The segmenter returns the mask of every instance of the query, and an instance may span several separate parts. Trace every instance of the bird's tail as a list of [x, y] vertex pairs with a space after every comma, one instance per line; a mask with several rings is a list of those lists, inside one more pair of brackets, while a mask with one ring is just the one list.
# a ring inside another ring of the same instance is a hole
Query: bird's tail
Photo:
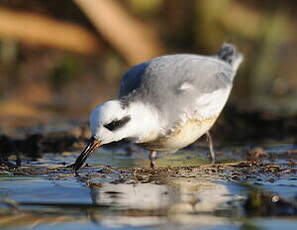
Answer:
[[232, 66], [233, 71], [235, 71], [236, 72], [239, 66], [243, 60], [243, 55], [237, 49], [235, 45], [228, 43], [224, 43], [218, 53], [218, 58], [228, 63]]

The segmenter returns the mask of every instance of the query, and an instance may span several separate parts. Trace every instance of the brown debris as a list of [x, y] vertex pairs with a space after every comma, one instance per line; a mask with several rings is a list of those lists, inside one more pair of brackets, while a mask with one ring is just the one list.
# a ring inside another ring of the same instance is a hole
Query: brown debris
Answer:
[[[297, 169], [288, 164], [282, 164], [281, 166], [271, 163], [256, 163], [252, 164], [249, 162], [239, 162], [235, 163], [230, 163], [210, 165], [179, 167], [168, 167], [152, 169], [150, 168], [114, 168], [103, 166], [97, 166], [103, 168], [96, 171], [95, 167], [88, 168], [84, 168], [76, 175], [87, 180], [93, 177], [102, 177], [110, 175], [115, 175], [115, 179], [113, 183], [150, 183], [163, 184], [172, 178], [197, 178], [211, 180], [216, 180], [220, 179], [230, 181], [244, 182], [248, 179], [251, 181], [265, 180], [271, 182], [278, 178], [286, 176], [294, 175], [297, 173]], [[7, 170], [17, 175], [59, 175], [74, 176], [72, 169], [60, 166], [55, 168], [37, 167], [2, 168], [2, 170]]]
[[262, 147], [258, 147], [254, 148], [248, 151], [247, 154], [247, 160], [252, 161], [257, 160], [262, 157], [267, 156], [266, 152], [265, 151]]

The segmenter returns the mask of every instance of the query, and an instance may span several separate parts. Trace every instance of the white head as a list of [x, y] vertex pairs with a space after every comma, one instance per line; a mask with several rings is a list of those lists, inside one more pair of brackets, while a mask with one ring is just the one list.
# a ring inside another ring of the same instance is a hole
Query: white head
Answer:
[[[90, 125], [92, 136], [96, 139], [100, 140], [102, 144], [106, 144], [111, 142], [118, 141], [125, 138], [133, 137], [129, 135], [136, 135], [134, 130], [133, 124], [135, 124], [135, 116], [130, 111], [129, 107], [125, 107], [121, 105], [120, 101], [116, 100], [112, 100], [106, 102], [101, 105], [97, 106], [92, 112], [90, 116]], [[134, 118], [132, 122], [131, 121], [132, 117]]]
[[90, 116], [90, 125], [92, 136], [89, 144], [79, 157], [74, 165], [75, 170], [79, 169], [87, 158], [88, 155], [101, 145], [106, 144], [128, 138], [133, 140], [137, 143], [147, 141], [156, 137], [159, 133], [160, 127], [160, 123], [158, 115], [155, 109], [152, 107], [139, 102], [132, 102], [127, 106], [123, 106], [119, 100], [110, 100], [96, 107], [92, 112]]

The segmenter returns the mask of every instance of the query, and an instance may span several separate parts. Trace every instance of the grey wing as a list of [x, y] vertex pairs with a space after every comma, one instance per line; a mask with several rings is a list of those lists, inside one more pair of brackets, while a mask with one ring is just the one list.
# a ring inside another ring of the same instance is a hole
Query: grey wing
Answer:
[[218, 116], [226, 103], [232, 88], [233, 82], [234, 72], [229, 64], [209, 58], [193, 59], [186, 62], [184, 68], [194, 70], [185, 74], [184, 78], [176, 85], [176, 91], [179, 95], [179, 103], [185, 104], [182, 112], [191, 118], [200, 120], [212, 118]]
[[121, 80], [120, 86], [119, 97], [119, 98], [123, 97], [127, 95], [134, 90], [138, 89], [140, 86], [142, 81], [142, 77], [143, 77], [148, 64], [147, 62], [143, 63], [142, 63], [133, 67], [124, 74]]
[[214, 116], [218, 116], [225, 104], [231, 91], [234, 72], [229, 64], [212, 57], [208, 57], [196, 55], [175, 55], [157, 59], [152, 61], [148, 67], [145, 75], [150, 76], [143, 79], [142, 86], [150, 90], [146, 93], [146, 97], [151, 97], [147, 100], [156, 106], [161, 111], [162, 115], [168, 123], [168, 128], [172, 124], [180, 120], [185, 114], [192, 119], [206, 119]]

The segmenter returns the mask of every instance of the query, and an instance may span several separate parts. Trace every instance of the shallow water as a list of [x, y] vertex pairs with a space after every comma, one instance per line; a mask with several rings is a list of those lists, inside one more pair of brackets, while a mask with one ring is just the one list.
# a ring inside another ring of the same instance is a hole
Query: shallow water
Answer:
[[[133, 167], [144, 168], [148, 166], [148, 161], [145, 152], [133, 152], [129, 155], [122, 149], [112, 150], [102, 149], [87, 162], [93, 166], [81, 170], [80, 175], [75, 177], [70, 169], [63, 169], [64, 165], [74, 161], [78, 153], [46, 154], [43, 158], [33, 162], [28, 161], [23, 165], [24, 171], [11, 172], [3, 171], [0, 178], [0, 196], [2, 200], [0, 207], [0, 223], [1, 229], [135, 229], [267, 229], [297, 229], [297, 178], [296, 171], [284, 171], [273, 173], [264, 170], [261, 175], [251, 175], [245, 180], [231, 180], [223, 175], [235, 170], [240, 167], [229, 168], [219, 175], [211, 177], [194, 172], [167, 176], [163, 176], [161, 171], [156, 171], [155, 179], [148, 181], [143, 179], [147, 173], [140, 174], [130, 169]], [[193, 151], [189, 149], [170, 155], [161, 155], [158, 164], [162, 167], [173, 165], [185, 166], [191, 164], [205, 164], [207, 160], [207, 151]], [[275, 154], [276, 158], [266, 157], [260, 161], [265, 162], [271, 161], [279, 168], [288, 167], [286, 163], [295, 161], [295, 154], [286, 158], [282, 153], [291, 150], [294, 146], [270, 146], [265, 149], [269, 154]], [[234, 147], [218, 151], [218, 160], [222, 162], [229, 161], [243, 160], [247, 147]], [[26, 169], [34, 168], [38, 173], [30, 175]], [[293, 163], [290, 169], [297, 166]], [[245, 167], [240, 173], [245, 173]], [[42, 171], [45, 167], [49, 171]], [[220, 172], [213, 172], [214, 176]], [[135, 178], [140, 178], [138, 183]]]

